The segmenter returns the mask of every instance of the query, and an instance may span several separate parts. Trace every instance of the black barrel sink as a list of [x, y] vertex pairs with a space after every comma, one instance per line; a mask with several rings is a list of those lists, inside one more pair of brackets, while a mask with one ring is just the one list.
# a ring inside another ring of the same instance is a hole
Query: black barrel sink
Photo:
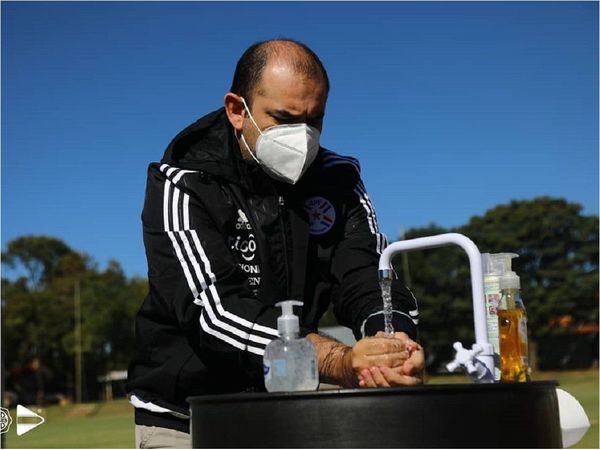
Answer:
[[247, 393], [190, 397], [192, 446], [196, 448], [562, 448], [562, 443], [555, 381], [537, 381], [536, 382], [501, 384], [455, 384], [375, 389], [351, 389], [287, 393]]

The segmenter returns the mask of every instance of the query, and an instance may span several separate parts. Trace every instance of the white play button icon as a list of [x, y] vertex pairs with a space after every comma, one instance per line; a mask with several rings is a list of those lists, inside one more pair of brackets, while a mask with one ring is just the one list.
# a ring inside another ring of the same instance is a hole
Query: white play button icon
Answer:
[[43, 417], [19, 404], [17, 407], [17, 427], [16, 431], [18, 436], [20, 436], [26, 433], [40, 425], [46, 420]]

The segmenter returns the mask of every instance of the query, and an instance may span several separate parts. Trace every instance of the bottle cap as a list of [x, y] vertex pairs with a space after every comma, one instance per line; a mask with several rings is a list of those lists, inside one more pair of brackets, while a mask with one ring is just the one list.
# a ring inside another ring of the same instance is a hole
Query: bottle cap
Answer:
[[512, 258], [519, 256], [516, 254], [505, 254], [511, 256], [505, 260], [504, 267], [504, 273], [500, 276], [499, 285], [500, 289], [520, 289], [520, 279], [516, 272], [512, 271]]
[[298, 301], [294, 300], [286, 300], [286, 301], [277, 302], [276, 306], [281, 307], [282, 311], [282, 315], [277, 319], [277, 326], [280, 337], [281, 336], [287, 335], [299, 332], [299, 320], [298, 316], [294, 315], [293, 310], [293, 306], [302, 306], [303, 302]]
[[520, 289], [520, 279], [518, 275], [513, 271], [509, 271], [503, 275], [500, 279], [500, 289]]
[[486, 253], [482, 253], [482, 266], [484, 275], [492, 275], [502, 276], [506, 270], [510, 270], [511, 266], [511, 259], [519, 256], [515, 253], [498, 253], [494, 254]]

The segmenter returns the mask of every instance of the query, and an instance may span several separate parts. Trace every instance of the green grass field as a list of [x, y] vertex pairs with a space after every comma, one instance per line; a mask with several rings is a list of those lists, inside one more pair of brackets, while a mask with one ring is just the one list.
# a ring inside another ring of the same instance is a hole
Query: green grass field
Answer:
[[[5, 448], [134, 448], [134, 433], [133, 410], [126, 400], [116, 400], [111, 402], [63, 406], [52, 406], [38, 411], [45, 419], [45, 423], [21, 436], [16, 436], [15, 411], [10, 411], [13, 421], [10, 430], [5, 435]], [[582, 404], [591, 422], [591, 428], [584, 437], [574, 448], [599, 448], [599, 381], [598, 370], [589, 370], [585, 371], [541, 372], [533, 375], [535, 380], [553, 379], [559, 381], [561, 388], [575, 396]], [[426, 381], [431, 384], [450, 383], [466, 383], [464, 376], [432, 376]], [[29, 408], [36, 411], [35, 407]]]
[[8, 433], [5, 434], [5, 448], [135, 448], [133, 409], [127, 400], [121, 399], [109, 402], [62, 406], [54, 406], [40, 409], [32, 406], [28, 408], [44, 417], [45, 422], [22, 436], [16, 436], [16, 414], [14, 409], [10, 411], [13, 422]]

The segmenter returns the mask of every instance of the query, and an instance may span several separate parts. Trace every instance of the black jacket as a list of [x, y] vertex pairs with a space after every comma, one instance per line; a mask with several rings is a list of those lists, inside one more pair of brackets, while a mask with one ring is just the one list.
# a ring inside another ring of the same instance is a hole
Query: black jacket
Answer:
[[[382, 303], [377, 276], [378, 258], [387, 241], [379, 232], [375, 213], [361, 180], [358, 161], [321, 148], [315, 161], [295, 186], [274, 181], [257, 166], [244, 162], [223, 108], [219, 109], [186, 128], [171, 142], [161, 162], [150, 164], [142, 219], [148, 267], [149, 292], [136, 318], [136, 349], [129, 368], [128, 392], [143, 400], [181, 414], [188, 414], [187, 396], [264, 389], [262, 359], [266, 344], [277, 336], [276, 321], [281, 311], [273, 304], [284, 299], [302, 299], [301, 334], [316, 330], [319, 320], [332, 302], [339, 323], [351, 328], [358, 339], [383, 329]], [[416, 338], [417, 306], [411, 292], [396, 282], [393, 287], [394, 328]], [[136, 418], [137, 423], [151, 424], [149, 420]]]

